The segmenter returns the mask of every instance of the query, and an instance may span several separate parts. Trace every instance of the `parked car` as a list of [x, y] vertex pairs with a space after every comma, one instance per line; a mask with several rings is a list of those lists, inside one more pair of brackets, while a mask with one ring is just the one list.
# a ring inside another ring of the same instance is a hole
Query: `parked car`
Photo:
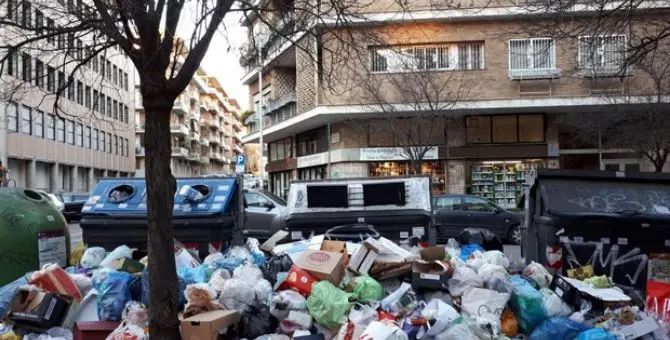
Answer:
[[64, 204], [60, 198], [57, 195], [40, 190], [34, 190], [47, 200], [51, 202], [56, 208], [57, 209], [62, 212], [64, 209]]
[[462, 230], [467, 227], [471, 227], [487, 229], [494, 233], [502, 240], [515, 244], [520, 244], [522, 239], [520, 227], [523, 218], [522, 214], [508, 211], [500, 207], [487, 199], [476, 196], [466, 195], [446, 195], [433, 198], [433, 223], [438, 231], [438, 238], [441, 242], [453, 237], [457, 237]]
[[252, 237], [261, 240], [266, 240], [276, 232], [280, 230], [285, 226], [284, 221], [287, 210], [287, 205], [286, 201], [265, 190], [249, 189], [245, 189], [244, 193], [246, 202], [246, 214], [247, 218], [245, 224], [244, 233], [246, 237]]
[[82, 192], [80, 193], [72, 192], [59, 194], [58, 196], [64, 204], [63, 214], [66, 219], [67, 223], [77, 222], [81, 220], [81, 211], [84, 205], [90, 196], [89, 193]]

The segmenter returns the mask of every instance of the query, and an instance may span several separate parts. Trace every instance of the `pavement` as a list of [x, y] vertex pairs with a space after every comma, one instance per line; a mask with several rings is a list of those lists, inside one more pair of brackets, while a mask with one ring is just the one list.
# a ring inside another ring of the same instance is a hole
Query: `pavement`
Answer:
[[[73, 249], [78, 243], [82, 241], [82, 231], [78, 223], [74, 223], [69, 225], [70, 236], [71, 240], [71, 249]], [[520, 250], [520, 246], [514, 245], [504, 245], [504, 252], [509, 258], [513, 258], [517, 256], [520, 257], [521, 253]]]

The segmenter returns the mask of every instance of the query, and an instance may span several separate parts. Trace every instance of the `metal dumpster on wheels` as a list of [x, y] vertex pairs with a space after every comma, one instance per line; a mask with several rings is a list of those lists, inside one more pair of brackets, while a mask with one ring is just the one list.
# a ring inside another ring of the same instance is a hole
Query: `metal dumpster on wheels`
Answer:
[[[210, 243], [217, 243], [224, 247], [232, 240], [235, 232], [239, 230], [244, 218], [241, 178], [229, 177], [225, 178], [177, 178], [177, 189], [173, 211], [173, 219], [174, 237], [182, 243], [197, 243], [200, 256], [207, 256]], [[91, 196], [82, 209], [82, 220], [80, 224], [82, 229], [84, 242], [91, 246], [101, 246], [108, 250], [124, 244], [143, 252], [147, 250], [147, 207], [146, 184], [144, 178], [105, 178], [98, 182]]]

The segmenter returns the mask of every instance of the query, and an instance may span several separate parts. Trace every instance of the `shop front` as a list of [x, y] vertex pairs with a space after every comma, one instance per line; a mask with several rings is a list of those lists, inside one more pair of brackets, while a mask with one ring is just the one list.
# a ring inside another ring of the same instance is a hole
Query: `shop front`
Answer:
[[494, 202], [501, 207], [507, 209], [512, 209], [516, 207], [519, 199], [528, 187], [535, 172], [538, 168], [546, 167], [546, 162], [542, 159], [521, 159], [517, 160], [469, 161], [468, 172], [468, 185], [466, 193], [486, 198]]
[[[411, 161], [386, 161], [384, 162], [368, 162], [369, 172], [369, 176], [373, 177], [396, 176], [400, 176], [417, 174]], [[445, 193], [445, 176], [443, 163], [438, 160], [434, 160], [430, 161], [423, 161], [421, 165], [421, 169], [419, 174], [430, 176], [432, 181], [432, 188], [433, 194], [441, 194]]]

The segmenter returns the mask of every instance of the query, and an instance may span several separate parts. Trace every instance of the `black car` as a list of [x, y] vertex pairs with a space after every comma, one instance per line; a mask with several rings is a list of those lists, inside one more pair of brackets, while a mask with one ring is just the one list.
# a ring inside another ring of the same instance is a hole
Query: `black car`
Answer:
[[64, 204], [63, 214], [66, 219], [67, 223], [77, 222], [81, 220], [81, 211], [84, 205], [90, 196], [89, 193], [63, 193], [58, 195], [61, 200]]
[[523, 215], [508, 211], [498, 206], [494, 203], [484, 198], [468, 195], [446, 195], [444, 196], [438, 196], [433, 198], [433, 223], [436, 227], [438, 231], [438, 238], [440, 242], [444, 242], [449, 238], [455, 238], [465, 227], [471, 227], [487, 229], [494, 233], [502, 240], [506, 240], [510, 243], [516, 244], [520, 244], [522, 238], [520, 228]]

